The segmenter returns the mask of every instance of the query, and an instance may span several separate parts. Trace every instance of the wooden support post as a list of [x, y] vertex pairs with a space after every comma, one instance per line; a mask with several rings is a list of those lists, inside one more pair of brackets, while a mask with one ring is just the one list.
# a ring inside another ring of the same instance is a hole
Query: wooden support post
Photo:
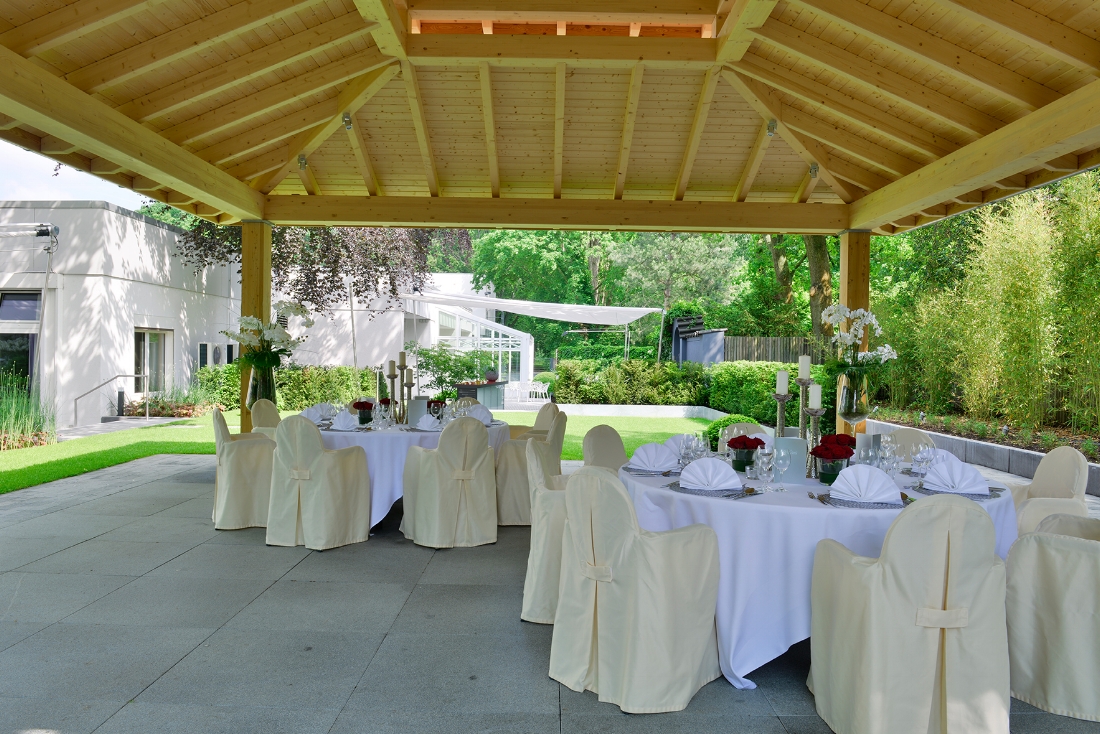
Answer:
[[[840, 234], [840, 302], [853, 310], [861, 308], [870, 309], [870, 241], [871, 233], [866, 231], [847, 231]], [[842, 420], [838, 414], [836, 418], [837, 433], [857, 433], [857, 428]], [[866, 351], [868, 342], [866, 335], [860, 351]], [[858, 427], [858, 432], [865, 432], [865, 422]], [[839, 408], [839, 384], [837, 402]]]
[[[264, 222], [246, 222], [242, 225], [241, 294], [241, 316], [254, 316], [266, 323], [271, 319], [271, 272], [272, 226]], [[241, 369], [241, 412], [240, 427], [241, 433], [252, 432], [251, 413], [245, 405], [249, 386], [250, 370]]]

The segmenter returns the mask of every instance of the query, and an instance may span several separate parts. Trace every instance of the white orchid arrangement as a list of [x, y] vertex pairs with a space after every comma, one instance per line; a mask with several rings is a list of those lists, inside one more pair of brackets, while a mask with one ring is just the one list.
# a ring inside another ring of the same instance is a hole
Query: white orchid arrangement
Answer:
[[314, 322], [310, 316], [310, 311], [300, 304], [280, 300], [273, 307], [275, 317], [273, 321], [266, 323], [254, 316], [243, 316], [238, 319], [239, 330], [235, 332], [225, 331], [221, 333], [242, 345], [240, 361], [255, 367], [279, 367], [284, 356], [289, 356], [305, 341], [305, 337], [294, 338], [278, 320], [284, 317], [297, 316], [303, 318], [303, 325], [307, 328], [312, 327]]
[[[887, 362], [897, 358], [897, 353], [888, 343], [866, 352], [859, 351], [865, 336], [881, 336], [882, 330], [877, 319], [870, 311], [861, 308], [853, 310], [842, 304], [833, 304], [824, 310], [821, 315], [822, 323], [831, 325], [833, 329], [832, 341], [838, 351], [838, 358], [829, 363], [832, 372], [838, 375], [848, 375], [851, 380], [859, 380]], [[841, 330], [841, 326], [846, 326], [846, 330]]]

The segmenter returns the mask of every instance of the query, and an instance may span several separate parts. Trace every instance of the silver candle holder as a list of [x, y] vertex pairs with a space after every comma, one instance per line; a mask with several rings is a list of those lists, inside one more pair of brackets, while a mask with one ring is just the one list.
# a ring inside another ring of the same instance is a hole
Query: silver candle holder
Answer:
[[401, 393], [397, 386], [397, 382], [399, 378], [398, 373], [390, 373], [386, 375], [389, 385], [388, 395], [390, 399], [390, 416], [394, 423], [400, 423], [400, 411]]
[[411, 405], [413, 388], [416, 383], [410, 380], [404, 383], [406, 397], [402, 411], [402, 422], [407, 424], [409, 420], [408, 410]]
[[808, 416], [807, 411], [809, 386], [814, 382], [812, 378], [796, 378], [795, 383], [800, 386], [799, 399], [799, 439], [807, 440], [807, 430]]
[[809, 418], [810, 424], [806, 474], [806, 478], [817, 478], [818, 474], [815, 458], [812, 454], [812, 450], [820, 444], [820, 419], [826, 412], [825, 408], [814, 409], [806, 408], [805, 413]]
[[785, 430], [785, 404], [795, 397], [789, 393], [784, 394], [776, 393], [772, 396], [777, 403], [777, 415], [775, 433], [775, 438], [783, 438]]

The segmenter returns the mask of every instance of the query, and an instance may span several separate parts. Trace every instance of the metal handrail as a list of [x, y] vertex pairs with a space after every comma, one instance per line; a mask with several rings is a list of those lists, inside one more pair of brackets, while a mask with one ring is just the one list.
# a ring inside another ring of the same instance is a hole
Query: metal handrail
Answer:
[[[74, 399], [74, 427], [78, 422], [78, 401], [120, 378], [140, 378], [147, 381], [148, 374], [135, 375], [137, 374], [121, 374], [113, 377], [79, 396]], [[147, 398], [145, 399], [146, 420], [149, 418], [149, 402]], [[147, 384], [143, 382], [143, 385]]]

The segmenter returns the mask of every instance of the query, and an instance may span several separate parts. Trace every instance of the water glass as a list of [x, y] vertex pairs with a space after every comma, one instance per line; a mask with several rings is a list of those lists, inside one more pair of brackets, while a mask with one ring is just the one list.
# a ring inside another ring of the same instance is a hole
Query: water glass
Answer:
[[774, 491], [770, 484], [773, 478], [774, 464], [775, 455], [774, 450], [769, 450], [767, 446], [756, 450], [754, 464], [756, 474], [759, 479], [763, 480], [764, 484], [761, 488], [762, 492]]

